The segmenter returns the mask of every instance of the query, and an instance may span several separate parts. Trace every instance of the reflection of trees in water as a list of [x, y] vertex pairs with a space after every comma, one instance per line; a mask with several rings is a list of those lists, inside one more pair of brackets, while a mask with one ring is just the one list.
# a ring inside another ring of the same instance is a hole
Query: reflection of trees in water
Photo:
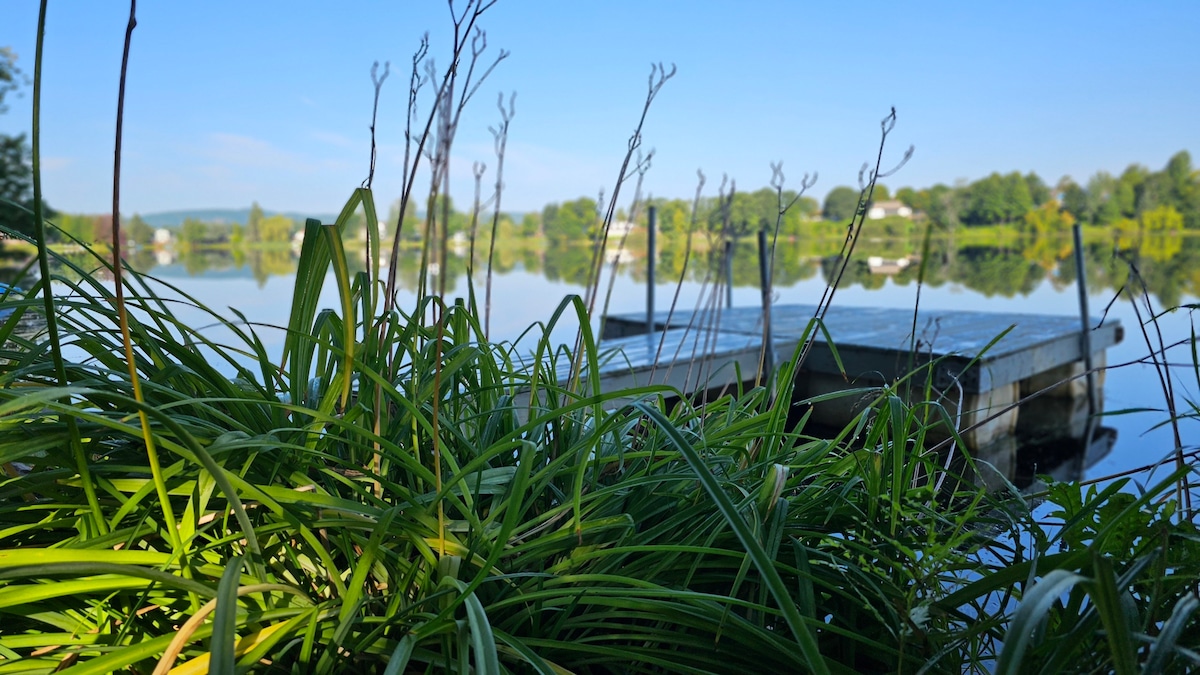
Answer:
[[521, 258], [523, 269], [527, 272], [533, 274], [541, 274], [543, 266], [544, 249], [539, 246], [521, 247], [522, 260]]
[[27, 266], [24, 261], [17, 259], [5, 261], [0, 265], [0, 283], [9, 287], [30, 288], [38, 281], [36, 267]]
[[1021, 250], [1003, 249], [979, 246], [960, 248], [956, 255], [956, 268], [953, 273], [954, 279], [968, 288], [975, 290], [988, 297], [999, 295], [1005, 297], [1029, 294], [1047, 275], [1047, 271], [1036, 262], [1031, 262]]
[[[1183, 295], [1200, 296], [1200, 239], [1193, 237], [1176, 239], [1174, 244], [1163, 242], [1158, 250], [1151, 249], [1150, 253], [1143, 253], [1137, 263], [1139, 271], [1149, 290], [1160, 299], [1161, 303], [1167, 306], [1175, 306], [1179, 304]], [[1177, 251], [1167, 259], [1162, 260], [1164, 253], [1172, 248]], [[1151, 245], [1156, 237], [1151, 237], [1147, 243]]]
[[[925, 284], [936, 287], [947, 282], [957, 283], [986, 296], [1012, 297], [1029, 294], [1044, 280], [1060, 291], [1076, 282], [1076, 271], [1070, 239], [1060, 236], [1023, 238], [1003, 247], [972, 244], [953, 248], [944, 240], [932, 242], [924, 270]], [[1176, 306], [1183, 297], [1200, 295], [1200, 237], [1153, 234], [1142, 236], [1125, 234], [1110, 242], [1089, 242], [1085, 244], [1085, 263], [1088, 288], [1091, 292], [1113, 291], [1127, 287], [1130, 281], [1130, 263], [1136, 266], [1151, 293], [1166, 306]], [[858, 285], [868, 289], [881, 287], [887, 278], [900, 287], [916, 281], [921, 265], [915, 264], [890, 277], [871, 274], [865, 260], [872, 255], [891, 256], [882, 254], [887, 250], [863, 241], [842, 279], [843, 286]], [[829, 250], [821, 260], [821, 274], [828, 284], [836, 268], [836, 251]], [[735, 285], [758, 283], [735, 273]], [[776, 285], [788, 285], [777, 279]]]
[[52, 264], [52, 271], [55, 276], [60, 276], [68, 281], [74, 282], [79, 281], [85, 277], [103, 280], [110, 280], [112, 275], [108, 265], [109, 261], [102, 260], [92, 253], [84, 251], [75, 251], [61, 254]]
[[592, 259], [592, 246], [552, 242], [547, 248], [542, 270], [547, 280], [554, 281], [563, 281], [577, 285], [582, 285], [586, 284]]
[[[251, 272], [259, 287], [263, 286], [271, 275], [280, 276], [295, 273], [297, 262], [291, 247], [280, 248], [257, 248], [249, 250], [246, 256]], [[231, 267], [234, 262], [233, 256], [225, 251], [225, 258]], [[185, 258], [185, 265], [191, 274], [190, 268], [187, 264]]]
[[[1043, 280], [1060, 291], [1075, 283], [1075, 268], [1070, 238], [1057, 233], [1049, 236], [1026, 236], [995, 247], [976, 243], [958, 245], [950, 238], [933, 238], [927, 257], [889, 276], [871, 273], [866, 261], [871, 255], [893, 260], [919, 254], [922, 243], [919, 237], [907, 239], [861, 238], [841, 284], [876, 289], [889, 282], [900, 287], [914, 284], [923, 271], [925, 285], [935, 287], [954, 282], [987, 296], [1011, 297], [1028, 294]], [[1167, 306], [1178, 304], [1183, 296], [1200, 296], [1200, 238], [1152, 232], [1113, 230], [1110, 241], [1088, 240], [1085, 247], [1088, 288], [1093, 292], [1114, 291], [1129, 285], [1131, 260], [1152, 292]], [[497, 242], [492, 272], [501, 276], [521, 267], [525, 272], [580, 286], [586, 284], [593, 248], [584, 242], [544, 242], [522, 240]], [[261, 287], [272, 276], [294, 274], [297, 256], [290, 247], [193, 250], [177, 260], [190, 275], [248, 268]], [[802, 239], [791, 241], [780, 239], [774, 255], [774, 286], [784, 289], [820, 274], [826, 282], [832, 280], [840, 239]], [[683, 272], [685, 238], [663, 236], [655, 268], [659, 283], [675, 283]], [[721, 248], [693, 251], [685, 279], [688, 283], [725, 282]], [[757, 245], [746, 237], [737, 244], [733, 260], [733, 285], [757, 288], [759, 281]], [[111, 279], [104, 262], [86, 251], [61, 254], [71, 265], [58, 265], [56, 272], [73, 281], [85, 276]], [[420, 269], [420, 249], [408, 248], [399, 253], [398, 280], [401, 290], [416, 291]], [[446, 285], [448, 295], [465, 286], [466, 257], [451, 254], [448, 258]], [[633, 261], [619, 265], [619, 273], [636, 282], [646, 281], [645, 249], [630, 245]], [[135, 270], [152, 273], [160, 253], [147, 247], [130, 251], [126, 262]], [[476, 251], [475, 284], [478, 290], [486, 279], [487, 251], [482, 247]], [[23, 260], [13, 260], [7, 268], [0, 263], [0, 282], [22, 284], [15, 279]], [[365, 250], [349, 250], [349, 267], [352, 275], [366, 270]], [[387, 254], [380, 260], [381, 271], [387, 268]]]

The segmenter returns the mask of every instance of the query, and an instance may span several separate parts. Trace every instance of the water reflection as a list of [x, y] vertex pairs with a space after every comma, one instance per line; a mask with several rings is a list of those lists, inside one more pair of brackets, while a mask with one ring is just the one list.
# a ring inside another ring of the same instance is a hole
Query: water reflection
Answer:
[[[1061, 290], [1075, 282], [1075, 268], [1068, 236], [1015, 238], [997, 245], [947, 237], [932, 240], [926, 260], [919, 260], [920, 241], [890, 239], [862, 239], [842, 280], [842, 287], [882, 288], [889, 280], [898, 287], [913, 284], [922, 273], [927, 286], [936, 288], [950, 283], [989, 297], [1014, 297], [1028, 295], [1044, 280]], [[1138, 238], [1114, 235], [1109, 239], [1084, 244], [1088, 287], [1095, 292], [1125, 288], [1135, 269], [1145, 281], [1148, 290], [1167, 306], [1177, 305], [1184, 295], [1200, 295], [1200, 236], [1161, 235]], [[141, 272], [193, 275], [237, 271], [250, 274], [262, 287], [270, 277], [294, 274], [298, 253], [291, 247], [243, 249], [196, 249], [181, 256], [167, 249], [140, 249], [129, 254], [128, 263]], [[530, 240], [498, 242], [492, 264], [493, 273], [503, 275], [518, 268], [551, 281], [585, 285], [593, 259], [593, 249], [585, 243], [561, 242], [547, 244]], [[836, 272], [839, 241], [780, 241], [774, 259], [774, 285], [783, 289], [819, 275], [828, 283]], [[656, 264], [659, 283], [678, 280], [683, 272], [685, 248], [682, 238], [664, 237]], [[743, 240], [736, 246], [730, 275], [734, 287], [752, 287], [758, 284], [758, 256], [752, 244]], [[645, 282], [645, 249], [632, 245], [606, 253], [606, 262], [636, 282]], [[684, 281], [695, 282], [726, 278], [715, 248], [696, 247]], [[401, 251], [398, 271], [401, 290], [416, 290], [422, 252], [416, 247]], [[444, 271], [448, 292], [454, 292], [467, 267], [465, 247], [452, 247]], [[367, 269], [363, 250], [350, 253], [351, 273]], [[487, 267], [485, 248], [476, 251], [475, 269], [481, 274]], [[80, 264], [86, 270], [96, 265]]]

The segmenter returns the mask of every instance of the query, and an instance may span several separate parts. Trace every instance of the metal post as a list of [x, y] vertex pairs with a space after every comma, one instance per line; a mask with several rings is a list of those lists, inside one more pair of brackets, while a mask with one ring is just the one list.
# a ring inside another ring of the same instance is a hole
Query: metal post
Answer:
[[734, 241], [728, 238], [725, 242], [724, 268], [726, 287], [726, 308], [733, 308], [733, 268], [732, 261], [735, 248]]
[[760, 284], [762, 296], [763, 336], [763, 360], [762, 375], [769, 377], [773, 371], [774, 363], [773, 337], [771, 322], [771, 293], [769, 253], [766, 227], [758, 230], [758, 243]]
[[1095, 393], [1089, 318], [1088, 300], [1082, 240], [1081, 227], [1079, 223], [1074, 223], [1073, 229], [1074, 257], [1077, 275], [1077, 284], [1081, 317], [1081, 348], [1083, 352], [1087, 391], [1089, 422], [1087, 426], [1088, 432], [1085, 441], [1090, 445], [1094, 418], [1097, 412], [1096, 391]]
[[647, 242], [648, 251], [647, 255], [646, 318], [646, 332], [649, 336], [656, 331], [654, 319], [655, 303], [655, 276], [656, 254], [656, 206], [652, 205], [648, 209], [648, 219]]

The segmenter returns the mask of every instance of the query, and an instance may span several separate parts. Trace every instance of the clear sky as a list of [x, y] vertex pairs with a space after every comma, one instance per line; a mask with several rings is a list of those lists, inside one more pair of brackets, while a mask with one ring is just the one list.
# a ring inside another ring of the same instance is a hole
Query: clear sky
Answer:
[[[993, 171], [1036, 171], [1051, 184], [1066, 173], [1082, 181], [1099, 169], [1117, 173], [1134, 161], [1158, 170], [1179, 149], [1200, 152], [1200, 1], [1083, 1], [807, 2], [796, 0], [501, 0], [483, 17], [490, 52], [511, 51], [465, 114], [454, 156], [454, 195], [458, 204], [470, 199], [472, 161], [495, 166], [488, 126], [497, 122], [496, 94], [518, 92], [506, 163], [504, 209], [525, 210], [610, 189], [640, 110], [652, 61], [679, 67], [649, 114], [644, 144], [657, 152], [644, 186], [655, 195], [691, 197], [699, 168], [708, 175], [710, 195], [726, 173], [744, 189], [757, 189], [770, 179], [769, 161], [782, 161], [791, 185], [806, 172], [819, 171], [818, 198], [837, 185], [855, 185], [859, 166], [874, 155], [880, 120], [893, 105], [900, 115], [887, 156], [896, 159], [910, 143], [917, 153], [900, 174], [886, 181], [892, 188], [976, 179]], [[393, 73], [382, 95], [379, 126], [380, 156], [375, 187], [381, 207], [399, 194], [407, 71], [421, 33], [431, 31], [431, 55], [443, 65], [449, 48], [447, 3], [439, 0], [325, 1], [142, 0], [134, 33], [127, 96], [122, 210], [126, 213], [202, 207], [244, 207], [255, 199], [268, 209], [334, 213], [368, 172], [371, 62], [391, 60]], [[113, 125], [122, 42], [129, 7], [118, 1], [51, 0], [45, 44], [42, 145], [46, 197], [53, 207], [72, 212], [101, 212], [110, 208]], [[38, 2], [5, 0], [0, 11], [0, 45], [12, 46], [32, 76]], [[0, 119], [0, 133], [29, 130], [29, 90]]]

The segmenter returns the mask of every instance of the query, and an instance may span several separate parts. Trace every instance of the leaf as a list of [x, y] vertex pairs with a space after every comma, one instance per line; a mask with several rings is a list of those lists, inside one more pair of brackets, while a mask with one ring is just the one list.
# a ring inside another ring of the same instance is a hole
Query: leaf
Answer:
[[1010, 624], [995, 672], [1001, 675], [1019, 675], [1022, 671], [1022, 659], [1035, 629], [1045, 618], [1050, 609], [1062, 595], [1077, 584], [1086, 580], [1084, 576], [1062, 569], [1054, 569], [1028, 589]]
[[706, 464], [673, 424], [659, 411], [639, 401], [632, 404], [662, 430], [670, 442], [684, 457], [730, 527], [734, 532], [754, 563], [776, 602], [782, 611], [792, 633], [809, 667], [816, 673], [830, 673], [825, 660], [821, 655], [815, 639], [805, 623], [795, 603], [791, 598], [774, 564], [755, 538], [753, 533]]
[[216, 607], [213, 613], [213, 631], [210, 644], [211, 663], [210, 674], [215, 675], [233, 675], [235, 668], [235, 650], [238, 586], [241, 567], [239, 555], [230, 559], [219, 583], [216, 600]]
[[1200, 606], [1200, 599], [1193, 593], [1185, 593], [1176, 604], [1171, 615], [1164, 624], [1151, 649], [1148, 657], [1142, 669], [1142, 673], [1149, 675], [1165, 672], [1176, 648], [1178, 639], [1188, 624], [1190, 617]]

